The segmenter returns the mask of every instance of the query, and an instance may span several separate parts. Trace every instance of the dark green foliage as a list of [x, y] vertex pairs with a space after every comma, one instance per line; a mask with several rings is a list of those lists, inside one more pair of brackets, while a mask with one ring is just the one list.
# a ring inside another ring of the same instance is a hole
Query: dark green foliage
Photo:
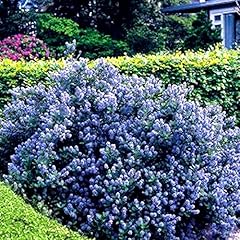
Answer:
[[80, 31], [79, 29], [79, 25], [75, 22], [70, 19], [57, 17], [50, 14], [39, 14], [37, 18], [37, 36], [41, 39], [47, 44], [51, 51], [52, 55], [57, 56], [62, 56], [65, 49], [65, 43], [68, 42], [72, 42], [73, 39], [77, 39], [79, 36]]
[[114, 0], [111, 1], [107, 0], [99, 0], [95, 1], [91, 0], [82, 0], [84, 1], [72, 0], [67, 1], [61, 0], [54, 0], [52, 6], [48, 8], [48, 11], [55, 13], [59, 16], [70, 18], [77, 22], [82, 28], [93, 27], [102, 32], [110, 35], [115, 38], [123, 37], [124, 26], [128, 26], [132, 21], [134, 12], [138, 5], [134, 2], [140, 3], [145, 1], [135, 0], [124, 1]]
[[191, 3], [191, 0], [163, 0], [161, 1], [163, 6], [166, 7], [164, 6], [169, 6], [183, 4]]
[[0, 3], [0, 23], [4, 24], [5, 23], [5, 19], [8, 18], [8, 17], [16, 12], [17, 12], [18, 8], [18, 0], [1, 0]]
[[[9, 36], [21, 33], [22, 34], [29, 34], [34, 31], [35, 31], [34, 25], [30, 24], [35, 20], [35, 13], [33, 12], [26, 12], [19, 10], [17, 10], [13, 13], [8, 15], [4, 18], [1, 19], [1, 11], [0, 14], [0, 39], [3, 39]], [[1, 21], [2, 19], [2, 23], [1, 25]]]
[[160, 6], [166, 6], [183, 3], [188, 3], [190, 0], [153, 0], [149, 1], [143, 0], [130, 0], [126, 1], [116, 0], [108, 1], [110, 0], [99, 0], [95, 1], [91, 0], [82, 0], [84, 1], [72, 0], [67, 1], [61, 0], [53, 0], [53, 4], [47, 10], [60, 16], [70, 18], [79, 23], [81, 27], [85, 28], [88, 27], [93, 27], [102, 32], [110, 35], [114, 38], [123, 38], [126, 29], [132, 28], [136, 21], [140, 19], [144, 22], [149, 21], [149, 19], [155, 19], [156, 21], [156, 16], [161, 15], [160, 10]]
[[47, 10], [49, 13], [56, 14], [56, 16], [69, 18], [82, 25], [81, 26], [81, 27], [85, 27], [90, 26], [92, 17], [88, 15], [93, 7], [89, 5], [90, 0], [84, 0], [80, 1], [76, 0], [67, 0], [69, 1], [61, 0], [53, 0], [51, 5]]
[[183, 50], [192, 49], [196, 50], [201, 49], [206, 49], [210, 46], [215, 44], [221, 42], [220, 31], [212, 28], [212, 24], [208, 17], [206, 12], [201, 12], [201, 13], [190, 15], [169, 15], [163, 17], [161, 27], [157, 31], [165, 35], [165, 49], [170, 50]]
[[195, 19], [196, 19], [196, 15], [188, 15], [184, 16], [176, 15], [169, 15], [164, 17], [163, 28], [166, 32], [166, 44], [165, 42], [166, 49], [171, 50], [181, 49], [185, 49], [186, 44], [185, 43], [185, 39], [189, 34], [190, 29], [192, 29], [192, 24]]
[[77, 49], [82, 52], [81, 56], [93, 59], [101, 57], [114, 56], [119, 56], [129, 52], [130, 50], [127, 43], [123, 41], [119, 40], [115, 40], [113, 39], [108, 35], [103, 34], [96, 30], [92, 28], [88, 28], [86, 29], [82, 29], [81, 28], [79, 37], [77, 41]]
[[165, 47], [166, 42], [167, 38], [166, 32], [166, 28], [163, 28], [163, 17], [160, 10], [161, 8], [159, 2], [153, 1], [150, 2], [146, 1], [145, 2], [139, 1], [140, 4], [136, 8], [134, 12], [132, 21], [126, 28], [126, 39], [130, 46], [133, 53], [142, 53], [157, 52]]
[[164, 29], [158, 30], [159, 31], [152, 30], [149, 26], [145, 25], [135, 25], [134, 27], [129, 30], [128, 30], [126, 38], [133, 53], [143, 53], [156, 52], [165, 48], [165, 42], [167, 37], [165, 33]]
[[192, 23], [192, 25], [190, 29], [189, 27], [188, 33], [184, 39], [184, 48], [187, 49], [206, 49], [210, 46], [218, 42], [221, 42], [220, 31], [219, 29], [214, 29], [213, 30], [211, 21], [208, 18], [207, 12], [202, 12], [198, 14], [197, 13], [197, 17]]
[[95, 29], [91, 28], [81, 29], [77, 23], [70, 19], [62, 17], [57, 17], [50, 14], [41, 14], [38, 16], [37, 27], [38, 37], [46, 42], [51, 51], [54, 56], [58, 57], [62, 56], [66, 47], [65, 44], [67, 42], [72, 42], [75, 38], [77, 45], [77, 51], [81, 51], [81, 56], [86, 57], [92, 59], [100, 57], [115, 56], [123, 55], [125, 52], [129, 52], [128, 44], [123, 41], [111, 39], [111, 36], [101, 33]]
[[[203, 48], [205, 49], [211, 45], [221, 41], [219, 31], [215, 30], [211, 28], [211, 23], [208, 19], [206, 13], [203, 13], [191, 15], [165, 15], [161, 13], [161, 5], [158, 5], [159, 2], [155, 1], [146, 2], [139, 6], [134, 13], [133, 23], [126, 28], [126, 38], [130, 46], [134, 53], [140, 53], [157, 52], [162, 49], [173, 50], [179, 49], [183, 50], [190, 49], [198, 49]], [[181, 3], [188, 1], [174, 1]], [[170, 4], [165, 2], [165, 6]]]

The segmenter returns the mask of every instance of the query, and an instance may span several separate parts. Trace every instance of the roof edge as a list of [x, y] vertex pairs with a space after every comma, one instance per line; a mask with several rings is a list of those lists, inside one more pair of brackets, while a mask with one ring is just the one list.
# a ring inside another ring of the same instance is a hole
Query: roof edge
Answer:
[[235, 0], [231, 1], [213, 1], [201, 3], [195, 3], [180, 5], [167, 7], [162, 9], [161, 12], [166, 13], [188, 13], [197, 12], [202, 10], [206, 10], [219, 8], [230, 7], [236, 6]]

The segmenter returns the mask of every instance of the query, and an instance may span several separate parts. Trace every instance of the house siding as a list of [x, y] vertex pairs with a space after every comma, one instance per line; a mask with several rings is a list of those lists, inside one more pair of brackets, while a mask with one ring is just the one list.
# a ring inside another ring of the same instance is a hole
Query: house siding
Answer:
[[174, 6], [163, 9], [162, 12], [171, 14], [176, 13], [186, 13], [197, 12], [203, 10], [207, 10], [209, 13], [209, 19], [212, 21], [213, 27], [220, 28], [221, 30], [221, 36], [223, 44], [226, 48], [232, 48], [236, 42], [240, 45], [240, 16], [237, 15], [237, 6], [235, 0], [213, 0], [199, 1], [201, 0], [195, 1], [195, 0], [190, 4]]
[[[209, 18], [212, 22], [213, 26], [214, 27], [218, 25], [221, 25], [221, 37], [223, 40], [223, 45], [226, 46], [225, 35], [226, 35], [225, 30], [225, 15], [227, 14], [231, 14], [236, 12], [236, 7], [231, 7], [227, 8], [213, 9], [209, 11]], [[221, 16], [221, 20], [220, 21], [216, 21], [215, 18], [215, 16]]]

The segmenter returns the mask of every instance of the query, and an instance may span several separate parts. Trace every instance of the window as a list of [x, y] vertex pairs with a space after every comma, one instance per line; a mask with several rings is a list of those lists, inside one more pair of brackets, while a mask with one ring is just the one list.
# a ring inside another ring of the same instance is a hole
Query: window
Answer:
[[221, 29], [222, 25], [221, 27], [221, 24], [218, 24], [216, 25], [215, 26], [216, 29]]
[[215, 15], [214, 18], [215, 21], [220, 21], [221, 19], [221, 15]]

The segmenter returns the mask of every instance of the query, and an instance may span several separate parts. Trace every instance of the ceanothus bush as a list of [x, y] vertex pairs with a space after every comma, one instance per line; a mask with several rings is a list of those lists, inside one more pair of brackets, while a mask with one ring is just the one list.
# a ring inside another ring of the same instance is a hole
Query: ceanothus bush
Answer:
[[233, 120], [226, 118], [220, 107], [202, 107], [186, 98], [189, 90], [184, 86], [171, 85], [164, 89], [159, 80], [153, 77], [148, 78], [128, 77], [120, 74], [116, 69], [100, 60], [94, 67], [89, 68], [85, 60], [70, 62], [67, 68], [53, 75], [56, 85], [46, 89], [43, 85], [27, 88], [14, 89], [12, 102], [5, 107], [0, 133], [0, 142], [1, 170], [7, 183], [11, 184], [15, 190], [38, 208], [43, 209], [63, 223], [98, 239], [143, 240], [169, 239], [173, 240], [224, 239], [237, 227], [240, 208], [240, 129], [234, 126]]

